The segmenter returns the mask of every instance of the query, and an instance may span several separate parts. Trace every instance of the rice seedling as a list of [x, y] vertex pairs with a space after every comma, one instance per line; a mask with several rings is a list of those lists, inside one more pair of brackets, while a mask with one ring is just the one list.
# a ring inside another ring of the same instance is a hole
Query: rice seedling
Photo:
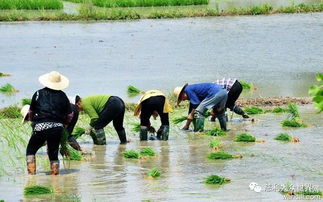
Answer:
[[314, 188], [306, 187], [308, 188], [304, 187], [303, 186], [303, 190], [301, 191], [296, 192], [296, 194], [301, 195], [317, 195], [322, 196], [322, 191], [313, 189]]
[[147, 156], [155, 156], [156, 154], [156, 152], [152, 149], [148, 147], [144, 147], [146, 148], [142, 148], [140, 151], [140, 156], [144, 157]]
[[115, 7], [144, 7], [163, 6], [180, 6], [195, 5], [199, 5], [208, 4], [208, 0], [184, 0], [180, 1], [174, 0], [161, 0], [157, 1], [153, 0], [92, 0], [92, 2], [95, 6], [112, 8]]
[[239, 79], [239, 81], [243, 88], [243, 90], [250, 90], [254, 88], [253, 84], [250, 82], [244, 81], [240, 81]]
[[19, 107], [15, 106], [10, 106], [8, 107], [7, 107], [0, 109], [0, 118], [8, 118], [13, 119], [18, 118], [22, 118], [22, 116], [20, 112], [21, 109]]
[[83, 156], [82, 156], [81, 152], [78, 151], [69, 146], [68, 147], [68, 154], [65, 158], [65, 159], [70, 160], [81, 161], [83, 160]]
[[22, 106], [26, 105], [30, 105], [31, 104], [31, 100], [33, 99], [28, 98], [25, 98], [21, 99], [21, 102]]
[[132, 123], [130, 124], [134, 127], [130, 130], [137, 133], [140, 132], [141, 127], [139, 123]]
[[298, 118], [300, 117], [297, 105], [294, 103], [290, 103], [289, 105], [288, 103], [288, 108], [287, 110], [290, 115], [290, 118], [293, 119]]
[[205, 135], [212, 136], [225, 136], [228, 134], [226, 132], [220, 129], [216, 128], [211, 130], [210, 130], [204, 133]]
[[68, 140], [69, 133], [68, 132], [66, 129], [64, 129], [62, 135], [61, 133], [60, 146], [60, 152], [62, 156], [67, 156], [65, 157], [69, 156]]
[[244, 108], [244, 110], [247, 114], [252, 115], [257, 114], [261, 114], [265, 111], [264, 110], [258, 107], [254, 106], [250, 107], [248, 107]]
[[292, 137], [290, 136], [286, 133], [280, 133], [276, 138], [275, 136], [275, 140], [283, 141], [287, 142], [291, 141]]
[[1, 0], [0, 3], [0, 10], [22, 10], [20, 9], [29, 10], [37, 10], [56, 9], [61, 9], [63, 8], [63, 4], [61, 0]]
[[141, 93], [141, 91], [137, 88], [131, 85], [129, 85], [127, 89], [128, 96], [135, 96]]
[[219, 150], [222, 145], [221, 141], [217, 139], [212, 139], [209, 143], [209, 147], [215, 150]]
[[140, 156], [139, 153], [134, 150], [125, 150], [127, 151], [123, 152], [123, 156], [126, 158], [137, 159], [139, 159]]
[[213, 153], [209, 153], [207, 157], [209, 159], [214, 160], [223, 159], [221, 160], [226, 159], [233, 159], [234, 157], [234, 156], [228, 153], [224, 152], [211, 152]]
[[271, 112], [274, 113], [282, 113], [287, 112], [287, 109], [285, 109], [281, 107], [276, 107], [272, 109]]
[[175, 124], [181, 123], [182, 122], [186, 120], [187, 120], [187, 116], [183, 116], [179, 117], [172, 119], [172, 122]]
[[221, 185], [227, 183], [229, 183], [231, 180], [229, 178], [225, 178], [215, 175], [211, 175], [207, 177], [206, 177], [204, 181], [206, 184]]
[[29, 196], [45, 194], [49, 194], [54, 193], [54, 192], [52, 188], [38, 185], [33, 185], [35, 186], [28, 186], [24, 188], [24, 194], [25, 196]]
[[72, 134], [75, 138], [76, 139], [83, 135], [85, 133], [85, 129], [81, 127], [76, 127], [76, 129], [75, 127], [72, 133]]
[[308, 126], [301, 121], [303, 120], [298, 119], [295, 119], [291, 120], [283, 120], [281, 124], [283, 127], [295, 127], [293, 128], [298, 127], [306, 127]]
[[242, 134], [238, 134], [236, 137], [235, 141], [238, 142], [255, 142], [256, 140], [257, 139], [253, 136], [249, 134], [245, 133], [240, 133]]
[[19, 91], [14, 88], [11, 84], [8, 83], [0, 87], [0, 92], [3, 93], [11, 94], [19, 92]]
[[161, 176], [161, 172], [156, 168], [151, 169], [148, 173], [147, 176], [154, 178], [160, 177]]
[[12, 75], [0, 72], [0, 77], [3, 77], [10, 76]]

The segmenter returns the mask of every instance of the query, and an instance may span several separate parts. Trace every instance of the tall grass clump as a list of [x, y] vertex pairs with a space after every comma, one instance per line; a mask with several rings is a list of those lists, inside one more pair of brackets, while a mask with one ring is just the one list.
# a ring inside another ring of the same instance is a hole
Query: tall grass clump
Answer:
[[211, 175], [207, 177], [206, 177], [204, 181], [206, 184], [221, 185], [227, 183], [229, 183], [231, 180], [227, 178], [225, 178], [215, 175]]
[[161, 172], [156, 168], [151, 169], [148, 173], [147, 176], [154, 178], [160, 177], [161, 176]]
[[263, 4], [258, 6], [252, 6], [249, 11], [251, 15], [255, 15], [268, 14], [273, 10], [273, 7], [270, 5], [266, 3]]
[[5, 93], [10, 94], [20, 92], [14, 88], [11, 84], [8, 83], [0, 87], [0, 91], [1, 93]]
[[238, 142], [255, 142], [256, 140], [257, 139], [253, 136], [249, 134], [245, 133], [240, 133], [242, 134], [238, 134], [236, 137], [235, 141]]
[[8, 118], [13, 119], [18, 118], [22, 118], [22, 116], [20, 112], [21, 109], [19, 107], [15, 106], [10, 106], [8, 107], [7, 107], [0, 109], [0, 118]]
[[55, 9], [55, 10], [64, 8], [63, 7], [63, 4], [61, 0], [0, 0], [0, 10], [40, 10]]
[[208, 4], [209, 0], [175, 0], [92, 0], [92, 1], [95, 6], [102, 7], [107, 7], [111, 8], [116, 7], [146, 7], [165, 6], [178, 6], [197, 5], [203, 5]]
[[38, 185], [33, 185], [35, 186], [28, 186], [24, 188], [24, 194], [25, 196], [29, 196], [45, 194], [50, 194], [54, 192], [52, 188]]
[[257, 114], [261, 114], [265, 111], [264, 110], [258, 107], [254, 106], [250, 107], [248, 107], [244, 108], [244, 111], [248, 114], [252, 115]]

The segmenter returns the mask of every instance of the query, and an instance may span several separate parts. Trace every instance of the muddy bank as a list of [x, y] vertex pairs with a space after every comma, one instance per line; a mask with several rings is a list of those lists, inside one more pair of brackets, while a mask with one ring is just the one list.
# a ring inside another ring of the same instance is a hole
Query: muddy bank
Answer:
[[294, 103], [298, 105], [312, 104], [311, 98], [304, 98], [286, 97], [271, 97], [269, 98], [242, 98], [237, 100], [237, 104], [244, 107], [249, 106], [279, 106], [286, 105], [290, 103]]

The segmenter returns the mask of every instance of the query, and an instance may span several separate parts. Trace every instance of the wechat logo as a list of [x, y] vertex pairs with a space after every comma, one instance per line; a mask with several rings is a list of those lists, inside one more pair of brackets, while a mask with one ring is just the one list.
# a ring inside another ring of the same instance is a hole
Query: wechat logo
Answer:
[[249, 185], [249, 189], [258, 193], [261, 192], [262, 189], [261, 186], [257, 185], [259, 184], [255, 182], [251, 182]]

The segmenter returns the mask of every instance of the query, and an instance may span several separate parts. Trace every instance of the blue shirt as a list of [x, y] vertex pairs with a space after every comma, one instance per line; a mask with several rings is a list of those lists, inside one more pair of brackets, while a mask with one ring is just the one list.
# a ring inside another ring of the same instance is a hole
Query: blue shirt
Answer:
[[191, 104], [196, 105], [200, 104], [205, 98], [208, 98], [214, 95], [224, 88], [220, 87], [222, 86], [212, 83], [198, 83], [200, 84], [195, 84], [189, 85], [186, 87], [184, 91], [187, 95], [189, 99]]

